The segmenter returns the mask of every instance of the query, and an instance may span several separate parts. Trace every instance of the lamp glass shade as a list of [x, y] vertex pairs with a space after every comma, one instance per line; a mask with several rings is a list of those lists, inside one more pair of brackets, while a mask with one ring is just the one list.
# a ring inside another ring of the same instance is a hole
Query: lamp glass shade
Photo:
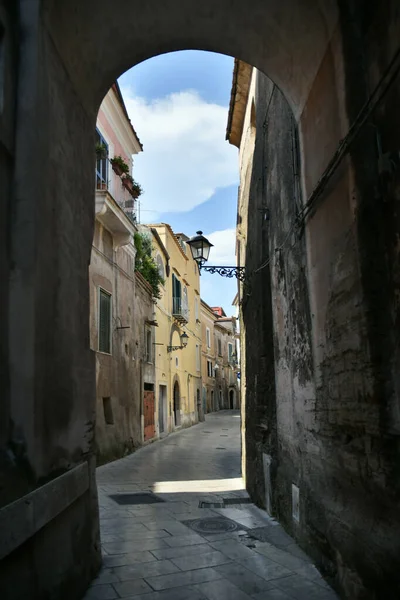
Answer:
[[202, 264], [208, 260], [209, 256], [210, 250], [213, 245], [203, 236], [201, 231], [198, 231], [196, 236], [193, 237], [187, 242], [190, 246], [193, 258], [198, 264]]
[[180, 336], [181, 342], [182, 347], [186, 347], [188, 343], [189, 336], [185, 332]]

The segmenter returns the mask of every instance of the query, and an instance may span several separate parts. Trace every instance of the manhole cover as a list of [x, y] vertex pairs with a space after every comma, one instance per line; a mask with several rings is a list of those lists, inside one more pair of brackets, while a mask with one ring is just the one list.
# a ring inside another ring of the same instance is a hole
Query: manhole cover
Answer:
[[243, 530], [243, 527], [231, 520], [224, 517], [211, 517], [209, 518], [199, 519], [192, 521], [186, 521], [183, 523], [198, 533], [209, 534], [214, 534], [230, 532], [237, 531], [239, 528]]
[[146, 493], [125, 493], [110, 495], [109, 497], [113, 500], [120, 505], [129, 505], [150, 504], [164, 502], [163, 499], [150, 492]]

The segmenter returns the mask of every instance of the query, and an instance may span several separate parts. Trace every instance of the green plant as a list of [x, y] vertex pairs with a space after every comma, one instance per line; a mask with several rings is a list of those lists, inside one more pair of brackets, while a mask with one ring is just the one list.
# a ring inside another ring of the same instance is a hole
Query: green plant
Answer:
[[132, 180], [132, 190], [133, 194], [136, 198], [140, 196], [143, 192], [143, 189], [140, 184], [133, 179]]
[[106, 145], [102, 143], [97, 143], [95, 147], [95, 150], [96, 156], [98, 160], [106, 159], [108, 155], [108, 149]]
[[134, 242], [136, 249], [136, 269], [152, 287], [153, 291], [153, 297], [159, 299], [161, 296], [161, 291], [160, 286], [164, 284], [164, 280], [159, 273], [157, 265], [152, 255], [153, 248], [150, 235], [136, 232], [134, 236]]
[[123, 173], [127, 175], [129, 175], [129, 167], [128, 165], [123, 158], [119, 155], [113, 157], [110, 161], [113, 167], [114, 168], [122, 174]]
[[138, 198], [143, 192], [143, 190], [140, 184], [136, 181], [133, 178], [130, 174], [126, 174], [123, 179], [123, 183], [125, 186], [129, 191], [134, 198]]

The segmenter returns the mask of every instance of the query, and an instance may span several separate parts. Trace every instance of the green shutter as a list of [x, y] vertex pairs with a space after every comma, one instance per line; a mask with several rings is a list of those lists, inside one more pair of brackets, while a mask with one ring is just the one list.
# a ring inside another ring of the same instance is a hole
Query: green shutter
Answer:
[[102, 290], [100, 290], [99, 297], [99, 351], [102, 352], [110, 353], [111, 351], [110, 325], [111, 311], [111, 296]]

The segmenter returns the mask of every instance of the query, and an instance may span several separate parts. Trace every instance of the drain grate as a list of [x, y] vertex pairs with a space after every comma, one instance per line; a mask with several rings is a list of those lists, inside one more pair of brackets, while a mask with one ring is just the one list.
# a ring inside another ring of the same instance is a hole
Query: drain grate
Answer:
[[157, 496], [151, 492], [145, 493], [139, 493], [124, 493], [109, 495], [110, 498], [120, 505], [128, 505], [151, 504], [165, 502], [163, 499]]
[[190, 528], [198, 533], [202, 534], [216, 534], [223, 533], [232, 532], [245, 529], [243, 526], [231, 520], [224, 517], [209, 517], [211, 518], [198, 519], [190, 521], [184, 521], [183, 523]]
[[216, 449], [220, 450], [224, 450], [227, 448], [223, 447], [216, 447]]

